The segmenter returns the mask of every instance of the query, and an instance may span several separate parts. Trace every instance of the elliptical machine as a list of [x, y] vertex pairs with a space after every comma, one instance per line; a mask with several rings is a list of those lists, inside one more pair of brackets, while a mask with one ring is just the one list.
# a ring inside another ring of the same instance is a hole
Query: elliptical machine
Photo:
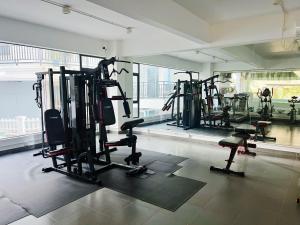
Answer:
[[260, 120], [266, 121], [270, 121], [271, 120], [274, 107], [272, 103], [272, 91], [268, 88], [266, 88], [262, 90], [260, 89], [258, 90], [257, 95], [260, 100], [260, 106], [258, 112], [258, 113], [260, 116]]
[[295, 103], [299, 103], [300, 101], [297, 96], [292, 96], [290, 100], [289, 98], [288, 102], [292, 104], [290, 104], [291, 109], [289, 113], [288, 112], [288, 116], [290, 117], [290, 122], [294, 124], [296, 123], [296, 117], [297, 111], [295, 107]]
[[273, 93], [272, 92], [269, 88], [266, 88], [262, 90], [260, 89], [258, 90], [257, 95], [259, 97], [260, 101], [260, 110], [257, 111], [260, 116], [259, 120], [252, 123], [256, 128], [256, 133], [254, 139], [255, 140], [265, 141], [268, 140], [272, 141], [276, 141], [276, 137], [268, 137], [267, 134], [269, 133], [271, 124], [272, 124], [271, 120], [274, 107], [272, 103], [272, 97]]

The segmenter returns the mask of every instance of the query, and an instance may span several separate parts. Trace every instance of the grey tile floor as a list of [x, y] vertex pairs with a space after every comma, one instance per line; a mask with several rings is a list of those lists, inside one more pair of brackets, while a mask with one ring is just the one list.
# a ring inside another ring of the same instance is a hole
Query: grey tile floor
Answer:
[[[300, 134], [300, 124], [292, 125], [289, 123], [278, 122], [274, 121], [276, 122], [272, 122], [272, 126], [270, 127], [270, 131], [267, 136], [271, 137], [275, 137], [277, 138], [276, 142], [269, 142], [275, 144], [282, 145], [291, 146], [300, 148], [300, 139], [298, 138]], [[224, 130], [216, 129], [203, 129], [198, 128], [186, 130], [175, 126], [168, 126], [167, 123], [160, 123], [162, 124], [157, 124], [146, 126], [136, 128], [135, 130], [144, 130], [149, 129], [153, 131], [156, 130], [163, 130], [176, 132], [180, 132], [183, 134], [202, 135], [214, 137], [217, 136], [221, 137], [225, 137], [229, 136], [232, 132]], [[242, 124], [234, 124], [233, 122], [232, 126], [236, 127]], [[244, 123], [247, 124], [247, 122]]]
[[130, 225], [238, 225], [300, 225], [300, 207], [295, 201], [300, 192], [300, 161], [295, 159], [278, 158], [264, 155], [253, 158], [245, 156], [237, 156], [233, 165], [233, 169], [246, 171], [246, 178], [241, 178], [216, 174], [209, 171], [209, 165], [223, 166], [230, 151], [213, 144], [201, 144], [157, 137], [140, 135], [138, 139], [138, 148], [188, 157], [189, 159], [180, 164], [184, 167], [177, 171], [176, 175], [207, 182], [206, 186], [197, 193], [175, 212], [171, 212], [133, 198], [105, 188], [95, 192], [39, 218], [28, 216], [10, 225], [113, 225], [117, 224]]

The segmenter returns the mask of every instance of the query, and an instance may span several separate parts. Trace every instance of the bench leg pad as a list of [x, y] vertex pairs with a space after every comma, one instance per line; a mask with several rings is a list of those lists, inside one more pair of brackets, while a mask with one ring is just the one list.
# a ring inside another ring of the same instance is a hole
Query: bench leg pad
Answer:
[[229, 174], [227, 175], [232, 174], [237, 176], [244, 177], [245, 175], [245, 173], [243, 172], [239, 172], [233, 171], [229, 169], [224, 168], [224, 169], [219, 168], [212, 166], [210, 168], [211, 171], [218, 172], [226, 174]]

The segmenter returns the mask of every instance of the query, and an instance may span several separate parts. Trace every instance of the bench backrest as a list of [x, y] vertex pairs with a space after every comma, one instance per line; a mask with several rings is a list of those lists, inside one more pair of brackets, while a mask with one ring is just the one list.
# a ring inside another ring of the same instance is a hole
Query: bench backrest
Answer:
[[59, 111], [55, 109], [48, 109], [50, 110], [46, 110], [44, 114], [45, 118], [45, 127], [48, 143], [51, 146], [61, 145], [65, 143], [65, 137], [63, 123], [61, 116]]

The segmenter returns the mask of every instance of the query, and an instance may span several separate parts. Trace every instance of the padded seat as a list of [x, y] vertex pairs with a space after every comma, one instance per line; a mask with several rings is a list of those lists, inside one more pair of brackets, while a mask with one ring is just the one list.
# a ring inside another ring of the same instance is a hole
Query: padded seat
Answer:
[[243, 133], [254, 134], [256, 133], [256, 128], [252, 125], [246, 124], [242, 124], [244, 125], [241, 125], [235, 128], [235, 131], [239, 133]]
[[55, 157], [68, 154], [73, 150], [70, 148], [66, 148], [62, 149], [49, 151], [47, 155], [50, 157]]
[[205, 119], [212, 120], [221, 120], [223, 118], [223, 114], [213, 114], [209, 116], [205, 116]]
[[223, 138], [220, 142], [219, 140], [219, 145], [223, 146], [224, 147], [228, 147], [231, 149], [229, 159], [227, 160], [227, 164], [225, 168], [220, 168], [212, 166], [210, 168], [211, 171], [213, 171], [228, 174], [232, 174], [243, 177], [245, 176], [244, 172], [238, 172], [230, 170], [231, 165], [233, 162], [233, 160], [239, 146], [243, 144], [244, 141], [243, 138], [239, 137], [229, 137], [224, 139]]
[[110, 142], [106, 142], [104, 145], [108, 147], [120, 146], [127, 145], [128, 141], [128, 138], [126, 138], [116, 141]]
[[219, 145], [225, 147], [236, 148], [241, 145], [243, 144], [243, 138], [239, 137], [228, 137], [219, 141]]
[[[255, 136], [255, 140], [259, 140], [263, 141], [267, 140], [276, 141], [276, 137], [271, 137], [265, 136], [269, 133], [272, 122], [270, 121], [258, 121], [255, 123], [257, 132]], [[261, 135], [258, 135], [258, 133], [261, 133]]]
[[144, 119], [136, 119], [134, 120], [128, 121], [123, 123], [121, 127], [121, 130], [124, 131], [131, 128], [135, 127], [139, 124], [144, 122]]
[[267, 127], [267, 126], [272, 124], [272, 122], [270, 121], [257, 121], [257, 126], [262, 127]]

